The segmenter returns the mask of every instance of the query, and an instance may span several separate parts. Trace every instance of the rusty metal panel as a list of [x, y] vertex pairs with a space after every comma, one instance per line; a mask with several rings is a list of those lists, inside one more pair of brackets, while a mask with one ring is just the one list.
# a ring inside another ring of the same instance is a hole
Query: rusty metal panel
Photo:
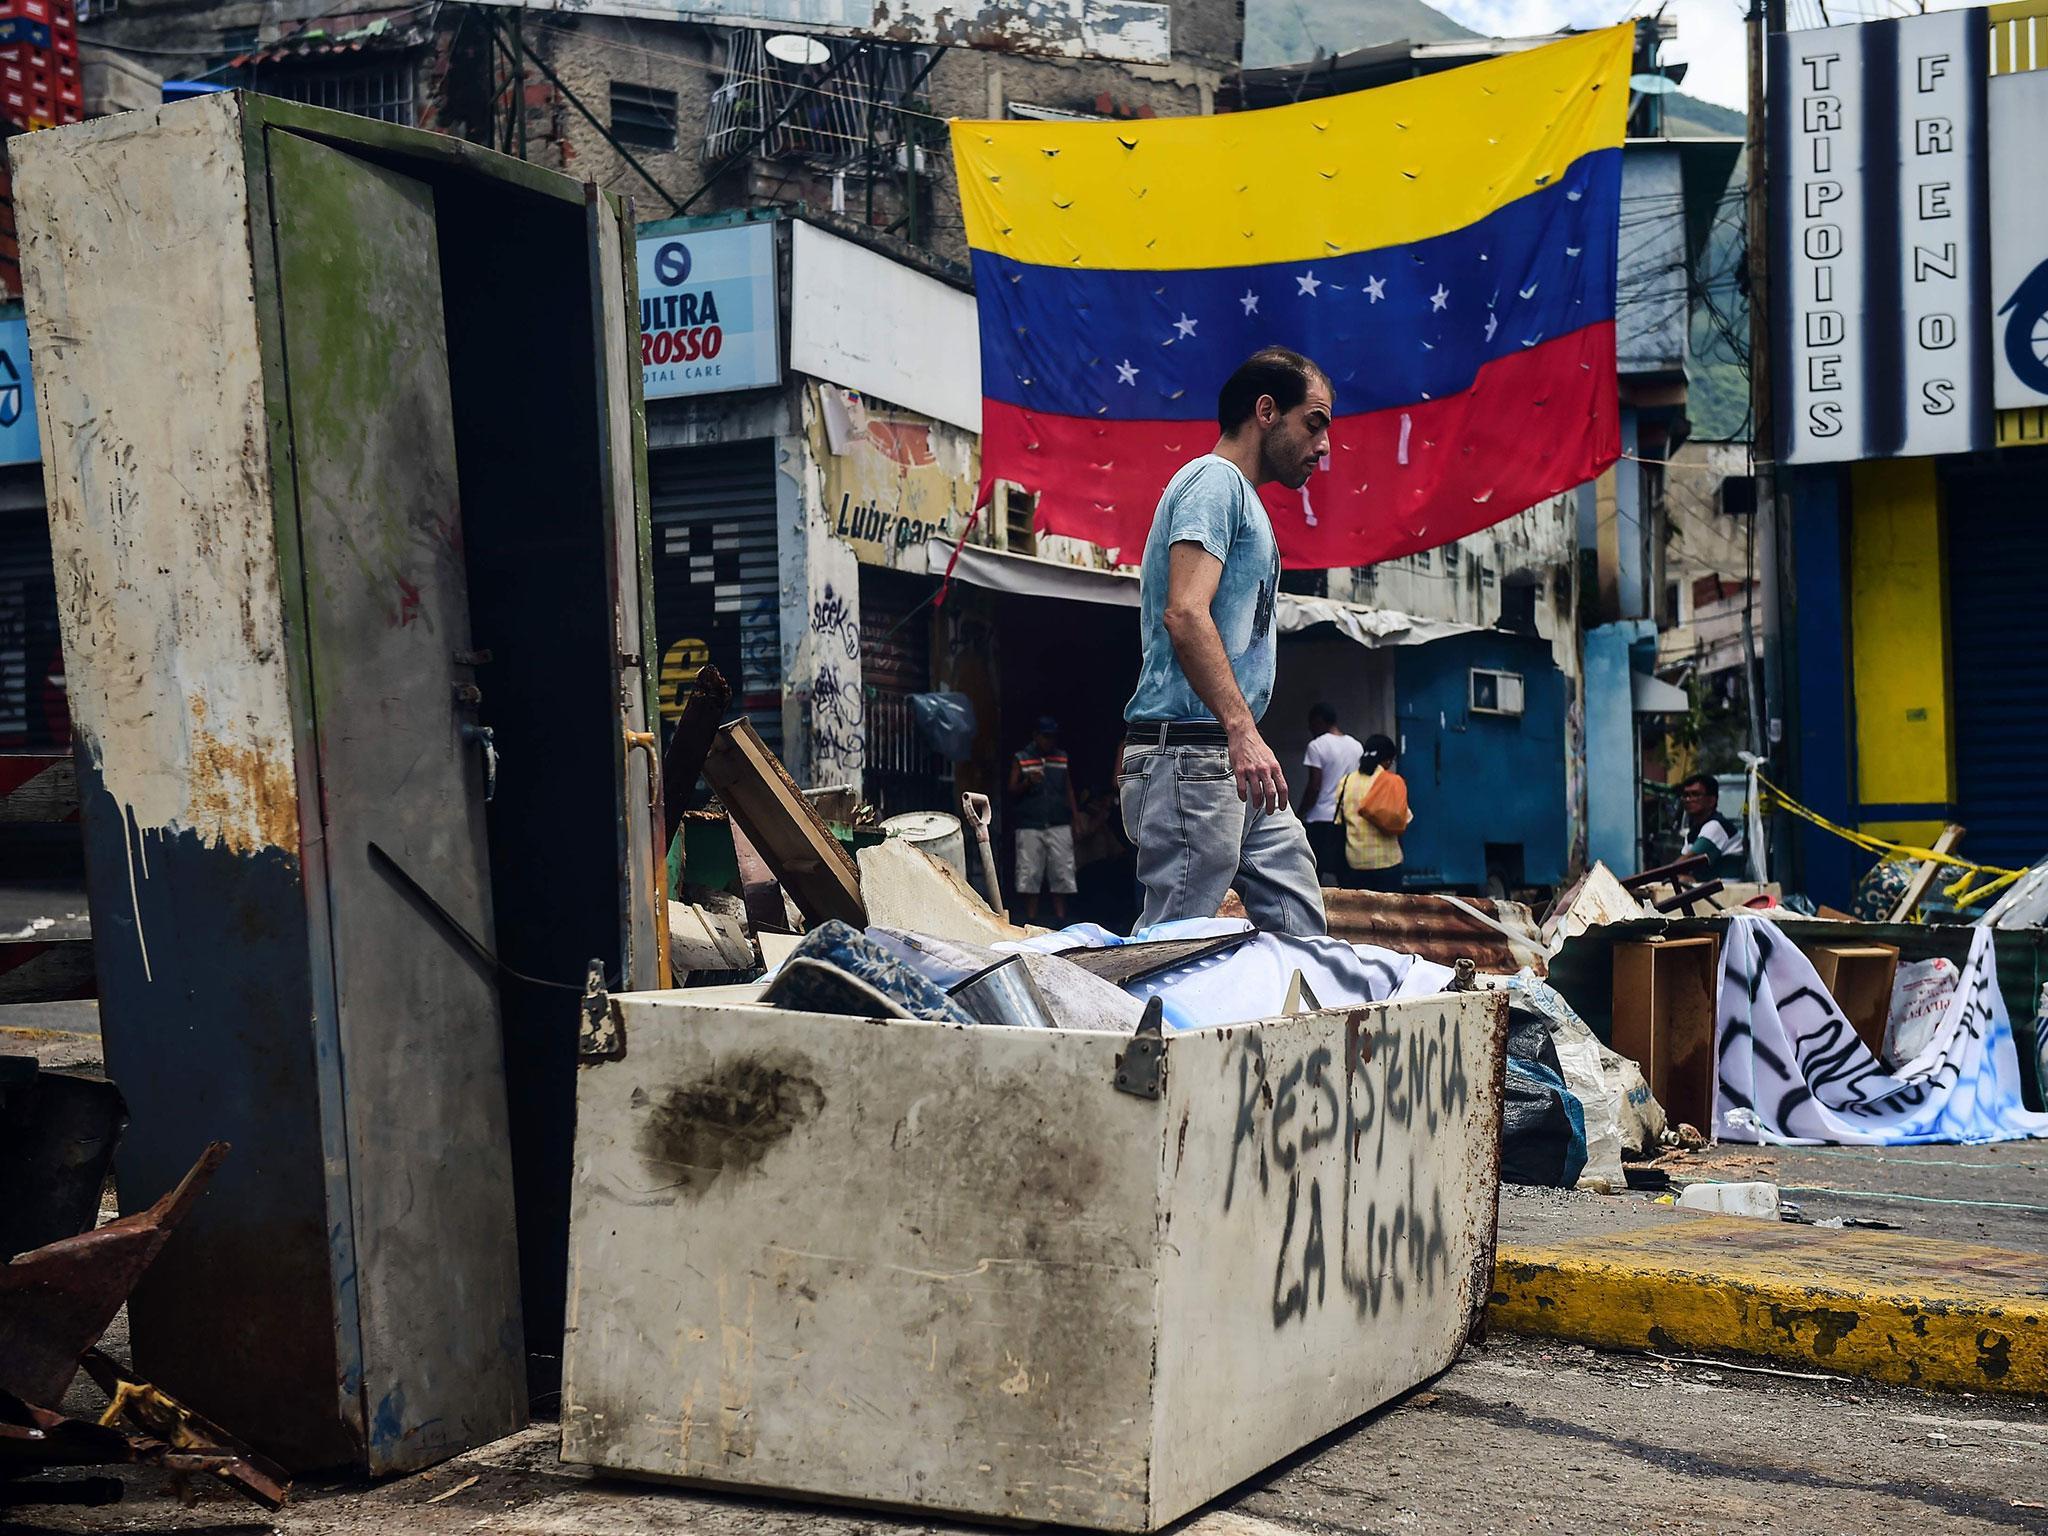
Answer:
[[1117, 1090], [1121, 1034], [945, 1026], [804, 1014], [680, 991], [613, 1000], [624, 1054], [581, 1073], [563, 1406], [563, 1458], [613, 1471], [1106, 1530], [1151, 1531], [1449, 1365], [1480, 1315], [1492, 1269], [1505, 1018], [1503, 999], [1476, 992], [1167, 1037], [1161, 1098]]
[[874, 38], [897, 43], [957, 46], [1035, 56], [1102, 59], [1126, 63], [1169, 64], [1171, 5], [1140, 0], [972, 0], [957, 5], [940, 0], [508, 0], [523, 9]]
[[[173, 1185], [211, 1139], [231, 1140], [237, 1153], [130, 1301], [137, 1367], [225, 1422], [250, 1426], [279, 1454], [308, 1465], [348, 1460], [357, 1446], [347, 1410], [356, 1354], [330, 1285], [335, 1266], [352, 1271], [344, 1162], [331, 1159], [317, 1106], [338, 1090], [339, 1063], [313, 1034], [313, 927], [301, 839], [301, 792], [281, 561], [274, 518], [271, 400], [254, 294], [253, 237], [264, 226], [247, 182], [243, 99], [226, 95], [29, 136], [11, 148], [29, 324], [41, 397], [46, 492], [74, 729], [105, 1056], [133, 1114], [115, 1163], [122, 1209], [139, 1212]], [[224, 1363], [261, 1357], [264, 1371], [226, 1372]]]

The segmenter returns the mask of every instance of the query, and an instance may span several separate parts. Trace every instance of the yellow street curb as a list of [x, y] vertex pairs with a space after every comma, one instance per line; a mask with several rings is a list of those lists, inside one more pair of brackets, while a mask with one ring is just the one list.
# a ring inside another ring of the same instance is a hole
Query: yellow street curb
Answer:
[[1501, 1244], [1487, 1317], [1490, 1328], [1606, 1347], [1676, 1353], [1716, 1352], [1755, 1356], [1852, 1376], [1921, 1387], [2023, 1394], [2048, 1393], [2048, 1258], [2036, 1254], [1873, 1231], [1830, 1230], [1737, 1217], [1701, 1216], [1615, 1233], [1554, 1242]]

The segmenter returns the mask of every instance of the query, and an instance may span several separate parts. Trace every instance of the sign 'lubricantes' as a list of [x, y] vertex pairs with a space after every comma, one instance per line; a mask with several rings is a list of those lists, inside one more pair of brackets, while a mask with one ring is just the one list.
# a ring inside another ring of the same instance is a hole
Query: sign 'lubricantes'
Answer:
[[711, 229], [687, 229], [668, 224], [643, 225], [637, 247], [644, 398], [650, 399], [769, 387], [780, 383], [774, 226], [764, 222]]

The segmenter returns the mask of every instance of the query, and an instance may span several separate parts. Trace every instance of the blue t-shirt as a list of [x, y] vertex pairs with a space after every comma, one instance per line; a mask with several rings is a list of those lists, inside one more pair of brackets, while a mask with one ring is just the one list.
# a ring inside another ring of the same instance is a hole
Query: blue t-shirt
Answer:
[[1125, 711], [1127, 721], [1202, 721], [1216, 718], [1187, 680], [1164, 624], [1169, 578], [1169, 550], [1174, 543], [1195, 542], [1222, 562], [1223, 570], [1210, 610], [1240, 690], [1255, 721], [1263, 715], [1271, 694], [1275, 671], [1275, 597], [1280, 570], [1279, 554], [1269, 517], [1252, 484], [1233, 463], [1211, 453], [1191, 461], [1173, 477], [1162, 496], [1146, 544], [1141, 569], [1141, 673], [1136, 690]]

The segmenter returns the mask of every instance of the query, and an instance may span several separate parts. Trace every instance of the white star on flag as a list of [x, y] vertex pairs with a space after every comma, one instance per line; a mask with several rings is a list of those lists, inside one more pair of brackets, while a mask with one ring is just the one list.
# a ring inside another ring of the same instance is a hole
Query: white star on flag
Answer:
[[1257, 294], [1248, 289], [1246, 293], [1239, 301], [1242, 305], [1247, 316], [1257, 312], [1259, 298]]
[[1175, 328], [1181, 338], [1194, 337], [1198, 322], [1190, 318], [1183, 311], [1175, 324]]
[[1433, 311], [1441, 311], [1446, 307], [1448, 298], [1447, 288], [1441, 282], [1430, 300]]
[[1296, 277], [1300, 296], [1316, 297], [1318, 288], [1322, 285], [1321, 281], [1315, 277], [1311, 268], [1304, 274]]
[[1532, 298], [1540, 285], [1537, 283], [1532, 283], [1529, 287], [1518, 290], [1519, 296], [1525, 300]]
[[1127, 359], [1117, 365], [1118, 380], [1119, 384], [1135, 387], [1139, 369], [1130, 364]]
[[1376, 303], [1384, 298], [1385, 279], [1375, 276], [1370, 276], [1364, 286], [1370, 302]]
[[1498, 326], [1497, 316], [1489, 312], [1487, 319], [1485, 331], [1485, 339], [1490, 342], [1496, 333]]

